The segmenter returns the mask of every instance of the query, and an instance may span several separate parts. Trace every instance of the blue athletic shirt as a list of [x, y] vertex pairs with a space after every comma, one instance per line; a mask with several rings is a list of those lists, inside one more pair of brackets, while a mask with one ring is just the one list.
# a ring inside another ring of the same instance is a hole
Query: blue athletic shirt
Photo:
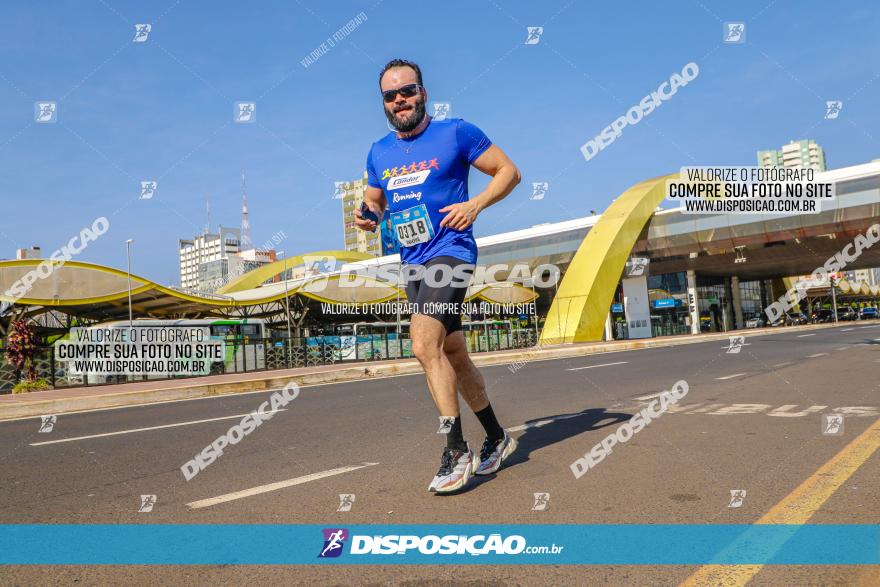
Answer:
[[399, 139], [394, 131], [372, 144], [367, 160], [368, 186], [382, 189], [388, 202], [385, 219], [391, 217], [393, 233], [400, 243], [402, 262], [406, 264], [423, 264], [437, 256], [450, 256], [468, 263], [476, 263], [477, 249], [471, 226], [462, 231], [440, 226], [440, 222], [449, 212], [438, 211], [451, 204], [468, 201], [468, 176], [471, 163], [493, 144], [478, 127], [461, 119], [450, 119], [439, 121], [432, 119], [422, 133], [413, 138]]

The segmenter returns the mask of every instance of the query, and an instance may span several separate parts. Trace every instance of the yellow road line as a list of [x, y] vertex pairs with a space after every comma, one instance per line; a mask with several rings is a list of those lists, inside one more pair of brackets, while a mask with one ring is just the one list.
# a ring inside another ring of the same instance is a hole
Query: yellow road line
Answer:
[[[755, 524], [805, 524], [819, 509], [843, 484], [880, 446], [880, 420], [877, 420], [794, 490], [759, 519]], [[762, 569], [763, 565], [704, 565], [682, 583], [680, 587], [713, 586], [744, 586]]]

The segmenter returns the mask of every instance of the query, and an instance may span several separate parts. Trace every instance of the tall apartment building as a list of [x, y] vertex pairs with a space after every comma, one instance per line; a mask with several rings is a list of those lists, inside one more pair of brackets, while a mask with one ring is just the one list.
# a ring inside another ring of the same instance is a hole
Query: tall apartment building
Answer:
[[845, 272], [845, 276], [848, 281], [859, 283], [866, 283], [870, 286], [879, 285], [878, 277], [880, 277], [880, 269], [874, 268], [869, 269], [860, 269]]
[[778, 150], [762, 150], [757, 152], [758, 166], [763, 167], [795, 167], [812, 168], [818, 171], [825, 171], [826, 167], [824, 150], [813, 140], [792, 141]]
[[263, 251], [255, 249], [250, 249], [239, 253], [230, 253], [227, 257], [200, 263], [198, 267], [198, 285], [195, 289], [200, 292], [213, 293], [233, 280], [258, 267], [276, 261], [275, 251]]
[[344, 236], [344, 251], [358, 251], [379, 256], [382, 255], [381, 239], [379, 230], [373, 233], [360, 230], [353, 223], [353, 211], [361, 205], [367, 185], [367, 174], [365, 170], [362, 178], [349, 182], [344, 183], [338, 188], [335, 197], [342, 199], [342, 213]]
[[41, 248], [38, 246], [34, 246], [30, 248], [21, 248], [16, 250], [16, 260], [33, 259], [41, 259], [42, 257]]
[[241, 233], [239, 229], [220, 226], [218, 233], [205, 232], [191, 239], [179, 239], [179, 270], [181, 287], [194, 290], [199, 290], [199, 266], [204, 263], [221, 260], [228, 260], [229, 256], [239, 253]]

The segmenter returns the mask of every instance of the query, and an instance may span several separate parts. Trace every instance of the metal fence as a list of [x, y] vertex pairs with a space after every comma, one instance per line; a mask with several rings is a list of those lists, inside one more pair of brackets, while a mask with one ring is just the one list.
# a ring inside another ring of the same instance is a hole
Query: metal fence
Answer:
[[[225, 340], [225, 361], [213, 363], [210, 374], [238, 373], [361, 362], [413, 357], [411, 341], [408, 336], [399, 337], [394, 333], [327, 336], [276, 340], [262, 339]], [[47, 380], [54, 388], [99, 385], [152, 380], [180, 379], [193, 376], [156, 374], [140, 376], [113, 376], [72, 373], [68, 362], [57, 361], [52, 347], [39, 348], [36, 358], [37, 377]], [[487, 327], [464, 332], [469, 352], [475, 353], [531, 347], [537, 344], [537, 335], [533, 329], [518, 329]], [[0, 393], [9, 393], [19, 376], [5, 359], [4, 350], [0, 348]]]

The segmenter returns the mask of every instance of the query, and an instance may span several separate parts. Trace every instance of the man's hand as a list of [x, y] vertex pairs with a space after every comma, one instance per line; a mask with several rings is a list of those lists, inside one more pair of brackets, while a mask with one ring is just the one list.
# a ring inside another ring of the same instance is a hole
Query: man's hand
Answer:
[[465, 202], [450, 205], [440, 209], [439, 212], [449, 212], [440, 223], [440, 227], [448, 227], [460, 231], [465, 230], [474, 223], [481, 209], [473, 199]]
[[[363, 218], [363, 216], [359, 208], [354, 208], [354, 222], [356, 227], [362, 230], [373, 232], [376, 230], [377, 224], [375, 221]], [[381, 219], [382, 213], [374, 210], [370, 206], [370, 210], [376, 213]]]
[[[367, 186], [364, 195], [363, 201], [370, 210], [378, 216], [380, 222], [383, 220], [384, 212], [387, 208], [387, 201], [383, 192], [380, 188]], [[355, 208], [353, 213], [355, 226], [362, 230], [373, 232], [377, 229], [377, 222], [364, 218], [359, 208]]]

